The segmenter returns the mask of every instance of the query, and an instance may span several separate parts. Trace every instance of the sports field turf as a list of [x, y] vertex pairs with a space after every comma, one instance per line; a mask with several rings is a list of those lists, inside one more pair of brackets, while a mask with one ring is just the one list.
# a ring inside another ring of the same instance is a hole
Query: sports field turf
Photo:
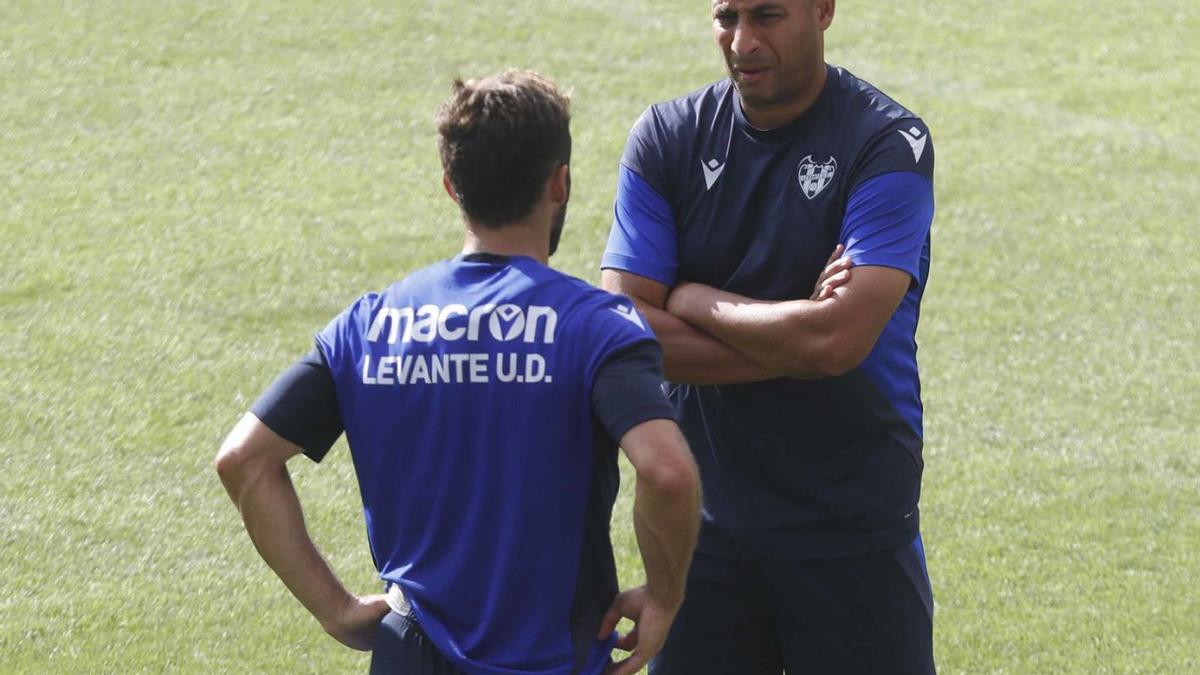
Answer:
[[[509, 3], [215, 2], [6, 2], [0, 6], [0, 478], [0, 672], [355, 672], [368, 661], [328, 639], [259, 560], [209, 465], [220, 439], [272, 376], [308, 347], [310, 336], [354, 297], [455, 251], [461, 237], [457, 213], [440, 188], [432, 113], [454, 78], [522, 65], [542, 70], [574, 89], [574, 193], [558, 266], [593, 282], [607, 232], [617, 162], [626, 131], [645, 105], [698, 87], [722, 75], [703, 2], [539, 0]], [[927, 408], [923, 528], [936, 597], [936, 653], [941, 673], [1200, 673], [1200, 154], [1200, 16], [1191, 0], [998, 3], [966, 0], [902, 3], [845, 1], [827, 38], [829, 58], [876, 84], [926, 118], [938, 157], [933, 271], [918, 334]], [[346, 580], [360, 593], [376, 590], [351, 466], [343, 445], [322, 466], [293, 462], [314, 537]], [[626, 482], [614, 526], [624, 582], [639, 579]]]

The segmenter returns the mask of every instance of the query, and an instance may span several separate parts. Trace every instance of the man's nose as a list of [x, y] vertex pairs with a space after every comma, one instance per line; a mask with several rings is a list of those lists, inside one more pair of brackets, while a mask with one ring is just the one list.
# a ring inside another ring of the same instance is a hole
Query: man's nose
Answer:
[[747, 26], [747, 22], [741, 21], [735, 28], [731, 48], [733, 53], [739, 55], [747, 55], [752, 53], [758, 49], [760, 45], [760, 39], [753, 27]]

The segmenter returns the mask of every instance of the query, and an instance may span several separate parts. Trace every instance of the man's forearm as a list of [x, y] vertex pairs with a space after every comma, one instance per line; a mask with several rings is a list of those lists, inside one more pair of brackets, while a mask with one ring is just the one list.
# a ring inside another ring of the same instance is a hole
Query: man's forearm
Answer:
[[698, 514], [700, 495], [698, 483], [692, 483], [689, 489], [665, 491], [647, 485], [647, 481], [639, 480], [636, 488], [633, 514], [636, 537], [646, 573], [647, 589], [651, 597], [663, 607], [674, 608], [682, 601], [687, 572], [695, 545], [699, 524]]
[[285, 466], [260, 469], [242, 480], [226, 480], [226, 487], [240, 512], [247, 531], [260, 555], [299, 601], [324, 625], [333, 620], [355, 598], [345, 588], [316, 548], [307, 532], [300, 503]]
[[740, 383], [768, 379], [778, 376], [711, 336], [664, 311], [670, 287], [661, 282], [626, 271], [611, 268], [602, 270], [602, 283], [605, 290], [629, 297], [648, 320], [664, 351], [664, 373], [667, 380], [678, 383], [698, 385]]
[[634, 300], [649, 322], [664, 351], [664, 375], [668, 381], [684, 384], [709, 385], [754, 382], [780, 376], [759, 363], [696, 327], [665, 311], [643, 302]]
[[707, 333], [763, 368], [792, 377], [810, 378], [832, 375], [826, 356], [832, 352], [833, 326], [823, 314], [836, 299], [820, 301], [800, 300], [777, 302], [760, 301], [700, 284], [687, 284], [676, 289], [669, 298], [667, 308], [674, 317]]

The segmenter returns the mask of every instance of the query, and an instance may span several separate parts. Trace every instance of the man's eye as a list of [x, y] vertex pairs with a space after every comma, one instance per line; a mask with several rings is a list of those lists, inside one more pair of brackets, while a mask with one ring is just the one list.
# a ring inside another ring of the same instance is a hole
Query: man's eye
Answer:
[[715, 21], [724, 26], [735, 24], [737, 19], [736, 14], [731, 12], [721, 12], [714, 15]]

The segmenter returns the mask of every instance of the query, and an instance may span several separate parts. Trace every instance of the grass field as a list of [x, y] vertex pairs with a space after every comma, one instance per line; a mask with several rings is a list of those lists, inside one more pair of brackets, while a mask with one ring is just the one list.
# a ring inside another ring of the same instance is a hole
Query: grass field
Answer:
[[[646, 104], [683, 93], [722, 76], [703, 2], [536, 0], [492, 6], [459, 0], [406, 4], [291, 2], [7, 2], [0, 11], [0, 409], [0, 672], [355, 672], [368, 661], [329, 640], [260, 562], [209, 465], [220, 439], [274, 374], [307, 348], [311, 334], [356, 296], [455, 251], [461, 237], [457, 213], [440, 189], [432, 113], [453, 78], [518, 65], [541, 69], [574, 89], [575, 191], [558, 266], [593, 282], [608, 229], [616, 163], [628, 128]], [[1200, 673], [1200, 132], [1200, 16], [1190, 0], [890, 3], [844, 2], [827, 39], [829, 56], [923, 115], [933, 131], [938, 155], [934, 266], [919, 333], [927, 420], [923, 522], [936, 596], [936, 657], [943, 673]], [[344, 578], [361, 592], [376, 590], [350, 461], [343, 447], [320, 467], [298, 460], [293, 470], [315, 538]], [[639, 579], [626, 483], [615, 524], [624, 581]]]

